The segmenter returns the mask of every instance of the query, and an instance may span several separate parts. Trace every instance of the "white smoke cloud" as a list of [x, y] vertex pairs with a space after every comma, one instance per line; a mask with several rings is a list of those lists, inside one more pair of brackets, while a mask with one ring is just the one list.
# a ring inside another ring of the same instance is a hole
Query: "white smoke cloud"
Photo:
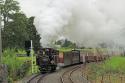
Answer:
[[53, 42], [59, 38], [60, 37], [65, 37], [76, 43], [77, 45], [82, 46], [92, 46], [94, 47], [101, 43], [112, 44], [125, 47], [125, 36], [124, 38], [125, 32], [125, 4], [124, 6], [125, 2], [124, 0], [36, 0], [19, 0], [23, 11], [28, 15], [26, 16], [34, 16], [36, 17], [35, 22], [36, 27], [42, 38], [41, 42], [43, 46], [51, 46]]

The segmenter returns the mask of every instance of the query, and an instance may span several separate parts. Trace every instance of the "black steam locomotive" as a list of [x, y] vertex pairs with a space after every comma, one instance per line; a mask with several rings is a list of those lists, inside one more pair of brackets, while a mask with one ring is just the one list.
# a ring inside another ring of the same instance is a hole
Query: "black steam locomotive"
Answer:
[[56, 70], [57, 64], [57, 55], [59, 55], [59, 51], [56, 50], [52, 48], [43, 48], [39, 50], [36, 58], [36, 62], [39, 67], [39, 69], [41, 73], [54, 72]]

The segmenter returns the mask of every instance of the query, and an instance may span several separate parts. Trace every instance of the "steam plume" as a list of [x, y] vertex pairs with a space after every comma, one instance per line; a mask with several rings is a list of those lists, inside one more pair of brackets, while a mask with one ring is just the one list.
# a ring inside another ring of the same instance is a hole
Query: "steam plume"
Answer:
[[53, 42], [62, 36], [74, 42], [79, 46], [85, 46], [90, 47], [88, 46], [94, 47], [98, 47], [99, 44], [104, 43], [108, 45], [121, 47], [125, 47], [125, 36], [124, 38], [125, 32], [125, 1], [123, 0], [36, 0], [20, 0], [20, 4], [22, 8], [23, 11], [29, 16], [36, 16], [35, 23], [34, 23], [36, 26], [38, 31], [41, 35], [42, 39], [41, 42], [43, 46], [49, 46], [53, 45]]

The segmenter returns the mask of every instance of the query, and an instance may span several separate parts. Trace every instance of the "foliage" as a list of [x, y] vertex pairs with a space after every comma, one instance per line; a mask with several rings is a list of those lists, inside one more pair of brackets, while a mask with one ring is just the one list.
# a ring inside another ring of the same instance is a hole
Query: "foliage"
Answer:
[[30, 66], [30, 60], [32, 59], [25, 58], [21, 59], [16, 57], [16, 54], [15, 49], [6, 49], [3, 53], [2, 62], [7, 65], [8, 69], [8, 75], [9, 73], [8, 78], [8, 80], [12, 82], [13, 83], [12, 81], [16, 80], [20, 78], [24, 77], [29, 70]]
[[21, 54], [26, 54], [26, 51], [22, 49], [18, 49], [17, 51], [16, 49], [16, 53]]
[[124, 65], [125, 61], [125, 57], [117, 56], [113, 57], [112, 57], [108, 60], [106, 60], [104, 65], [103, 66], [106, 72], [119, 73], [117, 72], [121, 73], [125, 73], [125, 66]]
[[65, 52], [73, 50], [71, 49], [73, 48], [63, 47], [58, 49], [60, 52]]
[[26, 28], [27, 33], [31, 33], [29, 35], [29, 40], [33, 40], [33, 45], [35, 53], [38, 49], [39, 46], [40, 48], [40, 40], [41, 38], [36, 29], [36, 28], [33, 23], [34, 23], [34, 17], [30, 17], [28, 20], [27, 25], [27, 30]]
[[106, 74], [110, 74], [108, 73], [112, 74], [110, 73], [115, 74], [125, 74], [125, 66], [124, 65], [125, 61], [125, 57], [118, 56], [114, 56], [109, 59], [105, 61], [98, 64], [99, 63], [95, 64], [95, 63], [89, 65], [88, 71], [89, 69], [90, 71], [88, 73], [90, 76], [91, 79], [93, 76], [100, 76]]
[[26, 15], [21, 12], [20, 11], [19, 3], [15, 0], [2, 0], [0, 4], [0, 8], [2, 16], [4, 25], [2, 29], [2, 43], [3, 49], [10, 48], [15, 48], [19, 49], [22, 48], [20, 49], [24, 48], [24, 44], [26, 40], [33, 40], [34, 50], [35, 50], [39, 49], [37, 48], [40, 47], [40, 38], [41, 40], [40, 36], [37, 31], [36, 28], [33, 23], [34, 21], [34, 17], [27, 18]]
[[61, 45], [61, 47], [62, 47], [75, 48], [76, 48], [76, 44], [72, 42], [67, 39], [63, 40], [59, 40], [56, 42], [54, 43], [57, 45]]
[[[0, 12], [2, 16], [2, 23], [4, 24], [2, 28], [2, 41], [3, 53], [2, 62], [8, 66], [9, 78], [7, 78], [11, 81], [15, 80], [24, 76], [28, 71], [30, 67], [30, 64], [31, 58], [27, 57], [20, 57], [20, 58], [16, 56], [16, 53], [22, 54], [26, 54], [24, 50], [18, 50], [20, 49], [24, 49], [24, 44], [26, 40], [33, 40], [33, 45], [35, 52], [40, 46], [40, 40], [41, 38], [36, 29], [36, 28], [33, 23], [34, 23], [34, 18], [36, 17], [30, 17], [28, 18], [24, 13], [20, 11], [19, 3], [15, 0], [0, 0]], [[11, 49], [6, 49], [9, 48]], [[28, 63], [27, 61], [28, 59]]]
[[20, 4], [16, 1], [14, 0], [1, 0], [0, 9], [1, 9], [1, 13], [3, 17], [4, 27], [8, 26], [8, 23], [10, 19], [11, 15], [15, 14], [15, 12], [19, 12], [19, 8], [20, 9], [18, 5]]
[[24, 41], [28, 38], [28, 34], [26, 30], [26, 25], [27, 19], [25, 15], [20, 13], [18, 13], [14, 14], [11, 18], [14, 18], [12, 19], [14, 20], [8, 23], [8, 27], [4, 27], [4, 29], [2, 31], [2, 36], [3, 44], [3, 48], [23, 48], [24, 46]]

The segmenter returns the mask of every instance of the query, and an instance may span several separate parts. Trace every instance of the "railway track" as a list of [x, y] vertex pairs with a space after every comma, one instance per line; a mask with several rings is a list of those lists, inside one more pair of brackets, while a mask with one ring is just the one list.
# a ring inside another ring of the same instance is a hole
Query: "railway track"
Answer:
[[[60, 72], [60, 75], [58, 79], [59, 79], [59, 83], [75, 83], [74, 80], [75, 82], [74, 78], [74, 74], [79, 71], [79, 70], [81, 67], [81, 65], [76, 65], [78, 66], [74, 66], [67, 68], [69, 69], [64, 69], [64, 72], [63, 70], [61, 74]], [[51, 81], [46, 82], [45, 77], [51, 75], [48, 73], [46, 74], [38, 74], [32, 77], [27, 83], [46, 83], [50, 82], [51, 83]], [[90, 82], [86, 82], [84, 83], [88, 83]], [[84, 79], [83, 78], [83, 80], [84, 80]]]
[[44, 77], [45, 77], [49, 74], [45, 74], [41, 76], [37, 82], [38, 83], [45, 83], [43, 81]]
[[28, 81], [27, 83], [32, 83], [32, 81], [34, 81], [38, 76], [39, 78], [40, 74], [38, 74], [34, 76], [29, 80]]
[[61, 83], [74, 83], [72, 79], [72, 73], [81, 67], [79, 66], [75, 66], [77, 67], [74, 67], [64, 72], [60, 78], [61, 79]]
[[49, 74], [42, 74], [44, 75], [38, 74], [34, 76], [26, 83], [43, 83], [42, 80], [45, 79], [43, 78]]

